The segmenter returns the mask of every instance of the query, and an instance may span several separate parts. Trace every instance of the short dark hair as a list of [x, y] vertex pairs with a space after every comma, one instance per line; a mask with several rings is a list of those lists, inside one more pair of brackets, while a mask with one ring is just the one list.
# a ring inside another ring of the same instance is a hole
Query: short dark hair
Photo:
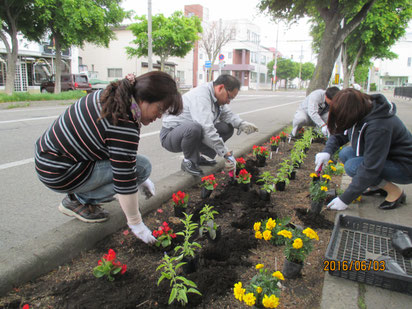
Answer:
[[149, 104], [160, 101], [164, 103], [164, 109], [173, 115], [180, 114], [183, 108], [182, 98], [177, 88], [176, 83], [170, 75], [164, 72], [158, 71], [151, 71], [135, 78], [135, 82], [131, 83], [127, 78], [108, 84], [101, 97], [102, 110], [100, 117], [103, 118], [107, 117], [111, 119], [113, 124], [117, 124], [119, 118], [128, 119], [128, 114], [132, 101], [132, 96], [136, 102], [143, 101], [147, 101]]
[[331, 134], [342, 133], [364, 118], [372, 109], [372, 104], [370, 96], [357, 90], [351, 88], [347, 88], [339, 91], [334, 97], [330, 106], [328, 121], [328, 128]]
[[338, 87], [334, 86], [332, 87], [327, 88], [325, 93], [326, 97], [330, 99], [331, 101], [333, 98], [340, 90]]
[[241, 84], [240, 86], [240, 81], [235, 77], [231, 75], [227, 74], [222, 74], [213, 82], [213, 86], [221, 85], [222, 84], [224, 85], [226, 90], [229, 91], [233, 91], [234, 89], [238, 89], [239, 91]]

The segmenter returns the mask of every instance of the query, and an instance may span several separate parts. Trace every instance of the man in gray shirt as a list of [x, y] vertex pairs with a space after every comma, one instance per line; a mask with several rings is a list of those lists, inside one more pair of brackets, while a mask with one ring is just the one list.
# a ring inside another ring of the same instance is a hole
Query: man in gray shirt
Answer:
[[258, 131], [256, 126], [243, 120], [237, 115], [232, 112], [228, 105], [238, 94], [240, 87], [240, 83], [234, 76], [228, 75], [220, 75], [216, 81], [203, 84], [191, 90], [183, 95], [183, 111], [179, 116], [169, 115], [163, 117], [163, 126], [160, 133], [160, 138], [162, 146], [169, 151], [174, 152], [183, 152], [184, 158], [181, 165], [182, 170], [196, 176], [202, 176], [203, 172], [198, 165], [212, 165], [216, 164], [216, 160], [209, 160], [200, 155], [202, 154], [212, 159], [218, 154], [226, 159], [228, 163], [229, 169], [235, 170], [236, 161], [232, 154], [227, 148], [225, 143], [233, 134], [234, 128], [238, 128], [238, 135], [243, 131], [248, 134]]
[[326, 90], [320, 89], [314, 91], [310, 93], [300, 105], [296, 112], [294, 116], [293, 123], [293, 128], [291, 134], [292, 136], [296, 136], [297, 131], [304, 126], [316, 126], [320, 128], [323, 134], [328, 138], [329, 134], [327, 127], [327, 123], [329, 106], [335, 94], [339, 91], [339, 87], [331, 87]]

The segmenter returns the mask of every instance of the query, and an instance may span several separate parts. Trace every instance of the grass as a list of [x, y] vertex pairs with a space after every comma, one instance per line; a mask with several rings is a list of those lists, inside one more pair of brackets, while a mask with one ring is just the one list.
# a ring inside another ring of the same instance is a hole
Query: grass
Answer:
[[[59, 94], [48, 93], [44, 93], [32, 94], [24, 92], [15, 92], [11, 95], [1, 94], [0, 92], [0, 103], [11, 102], [25, 102], [38, 101], [61, 100], [69, 100], [73, 99], [75, 100], [81, 98], [86, 94], [82, 91], [77, 91], [66, 91]], [[14, 108], [11, 106], [7, 108]], [[23, 107], [21, 106], [14, 106], [17, 107]]]
[[366, 289], [364, 284], [363, 283], [359, 283], [358, 286], [359, 288], [358, 293], [358, 308], [361, 309], [367, 309], [367, 307], [365, 301], [365, 295]]

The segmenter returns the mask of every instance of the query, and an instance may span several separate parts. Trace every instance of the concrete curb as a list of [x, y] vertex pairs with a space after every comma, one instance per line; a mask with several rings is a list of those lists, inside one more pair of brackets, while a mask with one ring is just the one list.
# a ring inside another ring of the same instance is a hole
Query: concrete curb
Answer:
[[[104, 206], [110, 213], [110, 218], [107, 222], [99, 224], [86, 224], [74, 219], [29, 241], [22, 245], [10, 249], [5, 252], [0, 252], [0, 296], [4, 295], [14, 287], [36, 278], [75, 258], [81, 252], [93, 248], [100, 240], [126, 226], [125, 216], [118, 203], [114, 201]], [[195, 177], [179, 171], [164, 178], [156, 183], [156, 196], [146, 201], [140, 200], [142, 217], [156, 209], [164, 202], [170, 199], [173, 192], [192, 186], [200, 181], [200, 177]], [[234, 149], [234, 155], [238, 157], [250, 152], [253, 145], [267, 142], [279, 129], [270, 134], [257, 133], [257, 138], [253, 142], [249, 141]], [[217, 172], [224, 167], [224, 160], [220, 160], [215, 166], [202, 168], [206, 175]]]

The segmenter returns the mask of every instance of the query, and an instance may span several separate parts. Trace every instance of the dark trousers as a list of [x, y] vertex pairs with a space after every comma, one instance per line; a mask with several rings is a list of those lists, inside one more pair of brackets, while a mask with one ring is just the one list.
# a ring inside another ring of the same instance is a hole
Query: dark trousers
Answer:
[[[196, 164], [198, 164], [200, 159], [200, 154], [203, 154], [213, 159], [216, 155], [215, 150], [202, 143], [203, 135], [203, 131], [201, 125], [193, 122], [187, 122], [173, 129], [162, 128], [160, 134], [160, 138], [162, 146], [169, 151], [174, 153], [183, 152], [184, 157]], [[224, 122], [219, 122], [214, 125], [217, 130], [217, 132], [224, 141], [228, 140], [234, 133], [234, 129], [232, 125]]]

